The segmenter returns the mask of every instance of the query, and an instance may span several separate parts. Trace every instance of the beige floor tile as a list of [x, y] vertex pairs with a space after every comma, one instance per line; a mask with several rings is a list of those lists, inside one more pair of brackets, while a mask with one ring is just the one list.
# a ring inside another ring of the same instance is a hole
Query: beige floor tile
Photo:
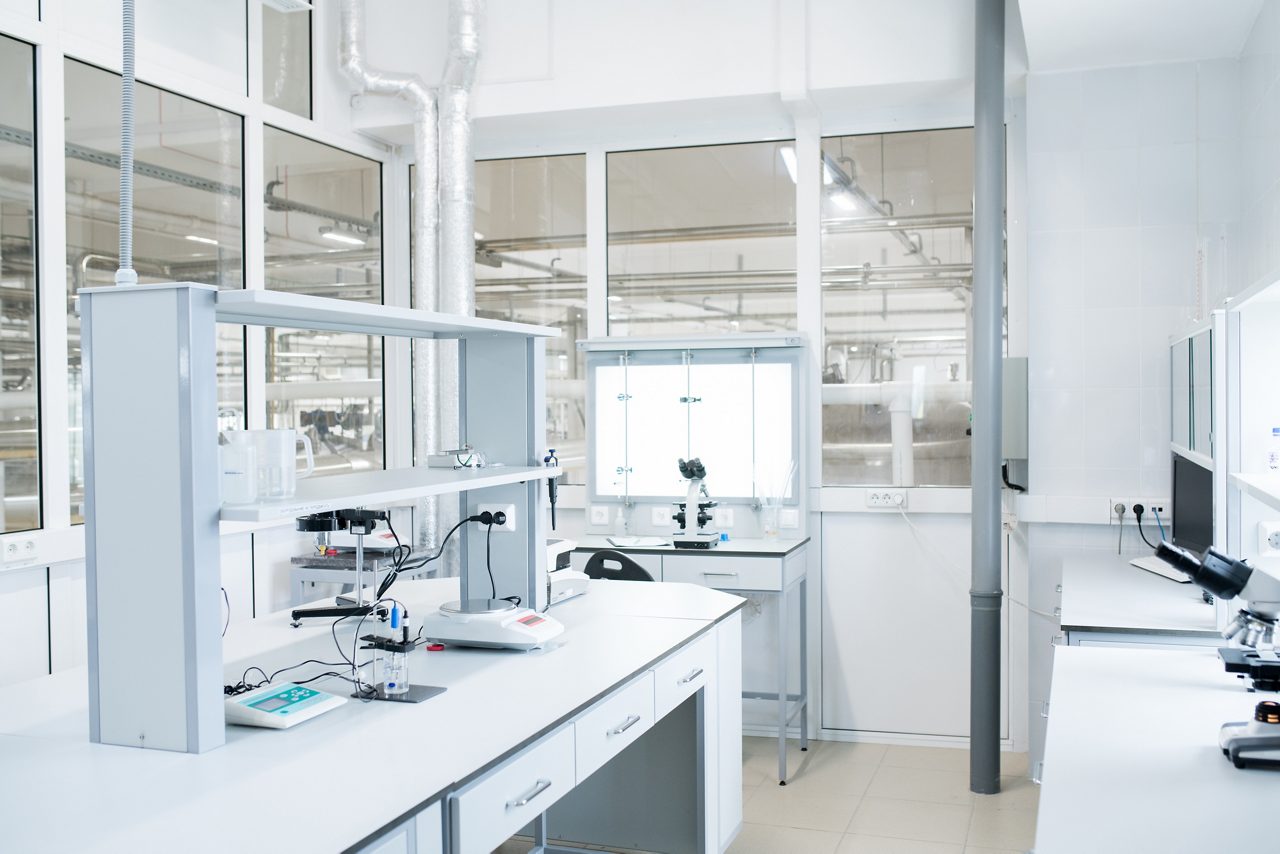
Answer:
[[1025, 753], [1001, 752], [1000, 757], [1001, 775], [1018, 776], [1027, 776], [1029, 769], [1029, 755]]
[[870, 755], [855, 751], [834, 750], [825, 747], [810, 752], [799, 764], [788, 779], [787, 790], [795, 793], [813, 795], [838, 794], [857, 798], [863, 796], [878, 767], [873, 761], [865, 761]]
[[765, 785], [760, 787], [744, 805], [744, 820], [749, 823], [800, 828], [836, 832], [843, 832], [852, 818], [859, 802], [858, 797], [832, 794], [817, 795], [795, 791], [790, 787], [780, 787]]
[[964, 843], [968, 829], [972, 810], [969, 805], [939, 804], [917, 801], [869, 797], [863, 798], [847, 831], [852, 834], [889, 837], [948, 843]]
[[907, 768], [882, 765], [877, 770], [866, 793], [868, 796], [949, 804], [969, 805], [973, 797], [969, 791], [969, 779], [967, 773], [959, 771]]
[[962, 854], [962, 846], [958, 844], [931, 842], [851, 834], [844, 837], [836, 854]]
[[880, 764], [888, 748], [885, 744], [862, 742], [821, 741], [823, 742], [811, 742], [811, 750], [838, 756], [846, 760], [866, 764]]
[[[778, 782], [778, 773], [776, 747], [775, 741], [774, 751], [766, 754], [744, 752], [743, 761], [743, 782], [747, 785], [762, 785], [769, 782], [776, 786]], [[802, 752], [792, 746], [788, 751], [788, 777], [796, 773], [814, 752]]]
[[1001, 777], [1001, 792], [995, 795], [973, 795], [972, 800], [975, 809], [994, 810], [1026, 810], [1033, 811], [1038, 810], [1040, 787], [1026, 777]]
[[880, 764], [899, 767], [967, 772], [969, 760], [968, 750], [964, 748], [936, 747], [913, 747], [892, 745], [888, 748]]
[[790, 854], [834, 854], [841, 839], [841, 834], [815, 830], [773, 826], [745, 823], [737, 838], [728, 850], [729, 854], [779, 854], [783, 852]]
[[1034, 843], [1036, 820], [1035, 812], [1028, 810], [1002, 810], [974, 809], [966, 842], [972, 846], [1011, 849], [1021, 851], [1029, 849]]
[[1026, 852], [1012, 849], [1000, 849], [981, 847], [968, 846], [964, 848], [964, 854], [1024, 854]]

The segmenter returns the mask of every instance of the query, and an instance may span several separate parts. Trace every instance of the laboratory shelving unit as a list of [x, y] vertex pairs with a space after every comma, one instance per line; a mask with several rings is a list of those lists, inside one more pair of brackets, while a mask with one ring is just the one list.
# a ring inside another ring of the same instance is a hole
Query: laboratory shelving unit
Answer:
[[[478, 502], [515, 505], [517, 533], [493, 538], [492, 563], [499, 595], [518, 595], [528, 607], [546, 608], [544, 480], [560, 472], [541, 465], [545, 421], [544, 340], [560, 333], [550, 328], [261, 290], [222, 292], [204, 284], [174, 283], [146, 286], [93, 288], [81, 290], [86, 484], [86, 554], [89, 627], [90, 737], [95, 742], [200, 753], [225, 742], [219, 544], [219, 522], [264, 522], [341, 508], [386, 506], [428, 496], [458, 495], [461, 512], [470, 515]], [[488, 468], [455, 470], [420, 467], [304, 479], [291, 500], [221, 508], [216, 419], [215, 329], [217, 322], [427, 339], [454, 339], [459, 342], [460, 436], [485, 454]], [[482, 531], [460, 531], [462, 596], [489, 595]]]

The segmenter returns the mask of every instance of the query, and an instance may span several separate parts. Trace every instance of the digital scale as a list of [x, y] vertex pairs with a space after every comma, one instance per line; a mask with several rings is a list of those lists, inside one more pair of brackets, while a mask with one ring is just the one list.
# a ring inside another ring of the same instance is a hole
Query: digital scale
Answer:
[[312, 688], [291, 683], [267, 685], [245, 693], [225, 698], [226, 723], [281, 729], [290, 727], [343, 705], [347, 699]]
[[422, 633], [425, 638], [448, 645], [503, 649], [531, 650], [543, 646], [563, 633], [565, 626], [552, 617], [527, 608], [520, 608], [505, 600], [481, 599], [449, 602], [424, 618]]

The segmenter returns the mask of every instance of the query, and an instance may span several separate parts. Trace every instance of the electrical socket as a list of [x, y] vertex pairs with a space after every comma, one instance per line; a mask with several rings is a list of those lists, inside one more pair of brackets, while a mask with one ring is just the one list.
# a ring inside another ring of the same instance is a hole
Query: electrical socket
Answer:
[[782, 508], [779, 514], [779, 527], [786, 529], [794, 529], [799, 528], [800, 517], [799, 510], [794, 508]]
[[4, 564], [23, 563], [32, 563], [37, 559], [38, 553], [35, 540], [27, 538], [13, 538], [5, 540], [3, 548], [3, 560]]
[[478, 504], [476, 514], [487, 512], [495, 514], [502, 511], [506, 516], [506, 522], [500, 525], [496, 524], [492, 526], [494, 532], [504, 532], [513, 533], [517, 530], [516, 509], [515, 504]]
[[719, 529], [730, 529], [734, 527], [734, 513], [733, 509], [724, 507], [718, 507], [713, 509], [713, 515], [714, 525]]
[[1259, 556], [1265, 556], [1272, 557], [1280, 555], [1280, 522], [1276, 521], [1258, 523], [1259, 535], [1259, 541], [1258, 548]]
[[651, 507], [651, 525], [662, 528], [669, 527], [672, 523], [672, 513], [671, 509], [664, 507]]
[[1116, 505], [1122, 505], [1126, 508], [1123, 517], [1123, 525], [1136, 525], [1137, 521], [1134, 512], [1135, 505], [1142, 505], [1144, 509], [1143, 518], [1143, 526], [1156, 526], [1155, 513], [1159, 513], [1166, 526], [1169, 524], [1170, 518], [1166, 510], [1170, 505], [1167, 499], [1122, 497], [1108, 499], [1109, 524], [1116, 524], [1120, 518], [1115, 509]]
[[902, 490], [872, 489], [866, 491], [866, 506], [870, 508], [885, 508], [894, 509], [901, 508], [905, 509], [907, 504], [907, 493]]
[[608, 525], [610, 520], [609, 513], [609, 507], [605, 506], [594, 505], [590, 507], [590, 523], [593, 525]]

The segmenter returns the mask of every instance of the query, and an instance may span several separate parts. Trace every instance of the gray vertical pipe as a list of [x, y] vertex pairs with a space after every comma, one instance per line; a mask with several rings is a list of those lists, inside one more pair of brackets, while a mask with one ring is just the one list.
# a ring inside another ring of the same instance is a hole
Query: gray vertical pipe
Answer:
[[1003, 597], [1001, 586], [1001, 463], [1004, 165], [1004, 52], [1005, 0], [976, 0], [975, 45], [974, 216], [973, 252], [973, 351], [971, 663], [970, 737], [970, 788], [974, 793], [993, 794], [1000, 790], [1001, 613]]

